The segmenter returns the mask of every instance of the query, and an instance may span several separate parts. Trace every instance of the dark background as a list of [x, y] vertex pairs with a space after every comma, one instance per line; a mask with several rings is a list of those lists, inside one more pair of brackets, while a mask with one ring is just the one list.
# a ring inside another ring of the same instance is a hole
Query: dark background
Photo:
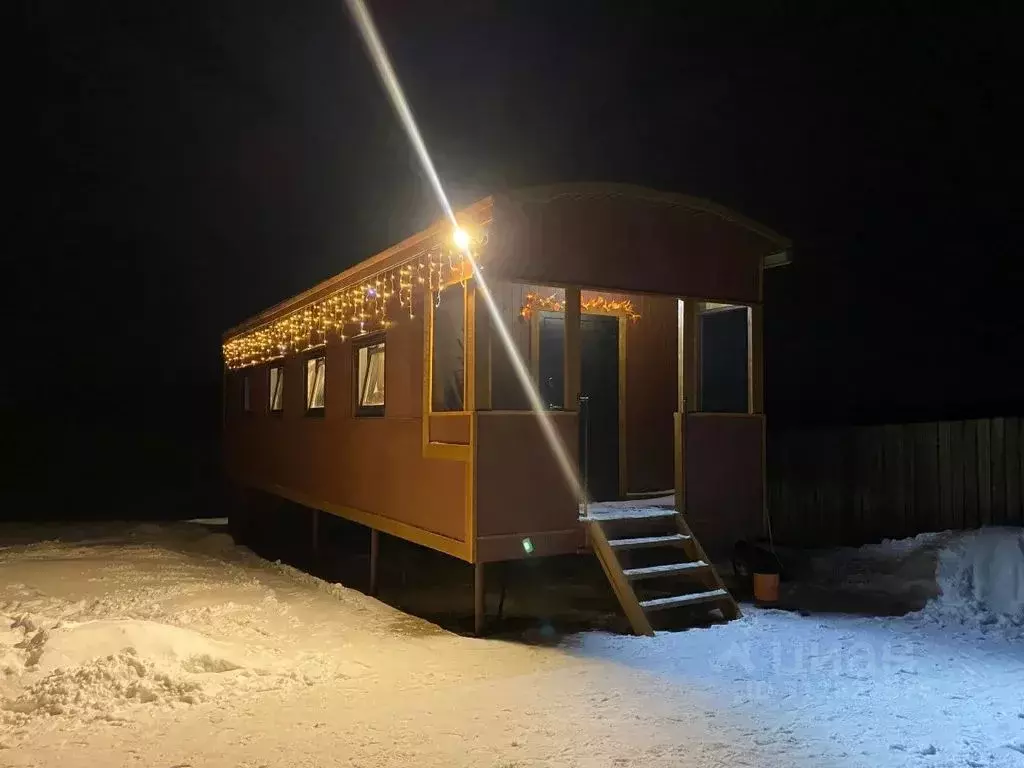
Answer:
[[[852, 5], [781, 3], [374, 2], [370, 3], [440, 172], [457, 205], [504, 187], [583, 179], [630, 182], [712, 198], [784, 233], [796, 243], [794, 266], [771, 272], [766, 285], [767, 407], [771, 426], [1020, 414], [1022, 410], [1020, 125], [1022, 60], [1010, 7], [970, 3], [970, 12], [939, 16], [929, 4]], [[440, 215], [340, 0], [210, 2], [34, 2], [23, 7], [23, 53], [12, 67], [21, 106], [7, 118], [25, 132], [9, 145], [18, 237], [8, 253], [8, 351], [4, 375], [5, 517], [218, 515], [217, 448], [220, 413], [220, 334], [225, 328], [416, 231]]]

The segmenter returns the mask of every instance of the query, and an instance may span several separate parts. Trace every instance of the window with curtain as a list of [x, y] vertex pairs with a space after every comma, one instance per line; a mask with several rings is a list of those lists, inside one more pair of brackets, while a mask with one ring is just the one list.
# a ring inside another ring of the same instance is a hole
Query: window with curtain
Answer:
[[465, 290], [462, 283], [449, 286], [441, 291], [436, 305], [433, 309], [433, 343], [431, 352], [432, 372], [431, 395], [431, 411], [438, 412], [464, 410], [464, 394], [465, 365], [464, 342]]
[[326, 360], [324, 356], [306, 359], [306, 411], [323, 411], [325, 403], [325, 378]]
[[283, 411], [283, 392], [284, 370], [284, 366], [272, 366], [269, 372], [269, 410], [272, 412], [279, 412]]
[[383, 339], [365, 344], [356, 348], [357, 361], [356, 368], [357, 377], [356, 384], [356, 414], [362, 416], [380, 416], [384, 415], [385, 399], [385, 344]]

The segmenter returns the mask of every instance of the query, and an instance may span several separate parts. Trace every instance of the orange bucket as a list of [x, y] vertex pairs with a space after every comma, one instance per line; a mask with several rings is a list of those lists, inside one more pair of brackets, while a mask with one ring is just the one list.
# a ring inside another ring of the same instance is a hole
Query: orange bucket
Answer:
[[753, 585], [754, 597], [757, 602], [766, 603], [777, 603], [779, 596], [779, 574], [771, 574], [753, 573]]

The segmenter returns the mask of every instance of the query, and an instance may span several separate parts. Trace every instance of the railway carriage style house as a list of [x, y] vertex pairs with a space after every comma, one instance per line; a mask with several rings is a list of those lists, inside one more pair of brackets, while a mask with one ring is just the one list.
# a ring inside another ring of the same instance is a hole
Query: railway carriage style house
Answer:
[[[582, 551], [593, 542], [576, 500], [548, 446], [460, 247], [447, 219], [232, 328], [225, 335], [224, 444], [227, 473], [236, 486], [276, 495], [437, 550], [476, 565], [480, 594], [484, 563]], [[762, 532], [764, 512], [764, 451], [762, 310], [764, 269], [788, 262], [789, 242], [761, 225], [704, 200], [622, 185], [564, 185], [523, 190], [485, 198], [456, 215], [502, 317], [571, 457], [585, 457], [588, 496], [594, 503], [669, 496], [711, 556]], [[579, 417], [580, 394], [586, 398], [586, 418]]]

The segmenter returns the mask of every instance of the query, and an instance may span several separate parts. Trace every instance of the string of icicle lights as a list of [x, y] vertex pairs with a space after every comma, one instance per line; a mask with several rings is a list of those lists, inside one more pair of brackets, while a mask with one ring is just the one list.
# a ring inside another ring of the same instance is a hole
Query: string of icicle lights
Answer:
[[[462, 251], [445, 245], [439, 245], [401, 264], [386, 268], [355, 283], [341, 288], [278, 319], [229, 339], [222, 346], [225, 363], [230, 370], [259, 364], [325, 344], [329, 336], [336, 334], [341, 340], [390, 327], [400, 317], [414, 317], [414, 294], [421, 294], [437, 304], [443, 288], [452, 283], [466, 280], [472, 275], [471, 267]], [[481, 247], [487, 243], [485, 233], [475, 245]]]
[[[602, 295], [588, 295], [590, 292], [584, 292], [580, 304], [581, 312], [624, 316], [635, 322], [640, 319], [640, 315], [635, 309], [631, 300], [627, 298], [621, 299], [610, 299]], [[520, 310], [520, 316], [524, 319], [529, 319], [533, 313], [540, 311], [560, 312], [564, 311], [564, 300], [557, 294], [541, 296], [533, 291], [526, 295], [524, 303]]]

